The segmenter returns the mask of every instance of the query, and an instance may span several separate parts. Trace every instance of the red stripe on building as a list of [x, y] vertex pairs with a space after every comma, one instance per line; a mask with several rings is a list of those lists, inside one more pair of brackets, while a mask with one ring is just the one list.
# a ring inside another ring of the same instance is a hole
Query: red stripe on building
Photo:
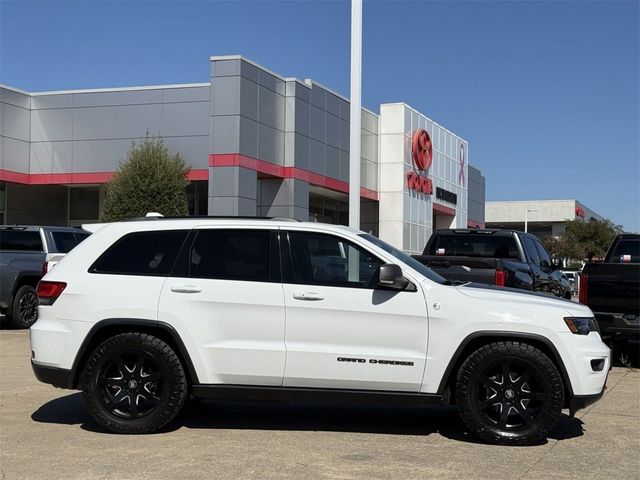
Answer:
[[[349, 189], [349, 183], [341, 180], [319, 174], [295, 167], [287, 167], [275, 164], [240, 154], [209, 154], [209, 165], [213, 167], [225, 167], [236, 166], [246, 168], [270, 176], [281, 178], [291, 178], [305, 181], [313, 185], [344, 193], [348, 193]], [[378, 200], [378, 193], [372, 190], [362, 187], [360, 190], [361, 197], [373, 200]]]
[[433, 209], [434, 211], [448, 215], [454, 216], [457, 214], [456, 213], [455, 209], [442, 205], [435, 203], [433, 203]]
[[[72, 173], [59, 173], [31, 174], [11, 171], [0, 169], [0, 181], [4, 181], [29, 185], [51, 185], [74, 184], [100, 184], [108, 182], [115, 174], [115, 172], [94, 172]], [[204, 180], [208, 180], [208, 169], [197, 169], [189, 171], [187, 178], [192, 181]]]

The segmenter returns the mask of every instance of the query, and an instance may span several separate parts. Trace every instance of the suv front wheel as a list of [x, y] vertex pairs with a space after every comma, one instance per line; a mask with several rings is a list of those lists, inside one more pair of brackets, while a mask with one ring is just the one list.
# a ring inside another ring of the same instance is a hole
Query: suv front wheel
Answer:
[[98, 346], [91, 354], [85, 366], [81, 379], [83, 394], [88, 406], [89, 411], [98, 424], [110, 431], [117, 433], [149, 433], [157, 430], [175, 418], [184, 404], [187, 394], [187, 384], [184, 369], [178, 357], [171, 347], [161, 339], [148, 334], [137, 332], [129, 332], [114, 336]]
[[456, 397], [462, 419], [471, 432], [488, 442], [509, 445], [527, 445], [543, 442], [559, 419], [564, 400], [564, 389], [561, 376], [553, 362], [540, 350], [531, 345], [515, 341], [500, 341], [483, 346], [471, 353], [461, 366], [457, 376]]

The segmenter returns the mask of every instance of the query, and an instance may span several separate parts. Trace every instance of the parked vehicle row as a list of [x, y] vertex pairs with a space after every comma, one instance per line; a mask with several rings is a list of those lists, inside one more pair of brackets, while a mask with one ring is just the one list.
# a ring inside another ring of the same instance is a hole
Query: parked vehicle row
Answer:
[[448, 229], [436, 231], [430, 238], [422, 254], [413, 257], [447, 279], [463, 282], [475, 282], [544, 293], [571, 300], [571, 285], [561, 271], [563, 264], [559, 258], [553, 260], [537, 237], [523, 232], [512, 230], [478, 229]]
[[579, 302], [591, 308], [598, 322], [603, 337], [607, 342], [626, 341], [631, 341], [637, 344], [640, 339], [640, 235], [634, 234], [623, 234], [616, 237], [609, 248], [603, 262], [588, 263], [584, 266], [580, 278]]
[[15, 225], [11, 226], [0, 226], [0, 312], [4, 314], [9, 322], [16, 328], [28, 328], [36, 321], [38, 302], [36, 294], [36, 287], [41, 277], [72, 249], [86, 238], [90, 234], [78, 228], [58, 227], [28, 226]]
[[555, 426], [564, 406], [573, 413], [601, 397], [610, 367], [610, 350], [602, 343], [592, 312], [585, 306], [527, 292], [476, 284], [458, 285], [439, 275], [412, 257], [368, 234], [342, 226], [260, 219], [155, 219], [114, 223], [100, 229], [71, 252], [39, 283], [40, 318], [31, 329], [32, 366], [39, 380], [62, 388], [81, 389], [92, 417], [108, 431], [138, 434], [157, 430], [175, 417], [189, 396], [220, 399], [299, 400], [421, 405], [456, 403], [469, 430], [484, 440], [504, 444], [527, 444], [542, 441]]

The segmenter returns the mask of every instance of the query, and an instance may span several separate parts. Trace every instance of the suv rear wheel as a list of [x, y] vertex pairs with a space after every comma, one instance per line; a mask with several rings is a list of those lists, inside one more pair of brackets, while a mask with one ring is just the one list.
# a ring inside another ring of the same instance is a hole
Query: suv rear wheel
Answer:
[[82, 373], [81, 381], [83, 388], [83, 394], [91, 414], [98, 424], [110, 431], [118, 433], [148, 433], [157, 430], [175, 418], [184, 404], [187, 394], [187, 384], [184, 369], [179, 359], [171, 347], [161, 339], [148, 334], [136, 332], [129, 332], [114, 336], [98, 346], [91, 354]]
[[564, 400], [564, 390], [561, 376], [553, 362], [541, 351], [531, 345], [514, 341], [506, 341], [488, 344], [471, 353], [461, 366], [457, 376], [456, 396], [462, 419], [472, 433], [489, 442], [510, 445], [525, 445], [543, 442], [558, 421]]
[[39, 302], [37, 296], [35, 288], [30, 285], [24, 285], [19, 288], [14, 296], [10, 320], [12, 325], [20, 329], [30, 328], [36, 321], [38, 317], [38, 306]]

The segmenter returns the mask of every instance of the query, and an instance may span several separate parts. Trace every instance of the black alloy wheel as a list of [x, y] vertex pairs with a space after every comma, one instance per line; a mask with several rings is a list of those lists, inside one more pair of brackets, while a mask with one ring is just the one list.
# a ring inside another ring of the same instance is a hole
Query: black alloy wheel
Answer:
[[38, 307], [39, 303], [36, 291], [31, 285], [24, 285], [18, 289], [14, 297], [11, 315], [11, 323], [17, 328], [29, 328], [37, 321], [38, 315]]
[[139, 332], [126, 332], [111, 337], [95, 348], [91, 353], [85, 365], [79, 382], [90, 413], [99, 425], [112, 432], [137, 434], [154, 432], [170, 422], [180, 411], [187, 397], [188, 389], [186, 376], [182, 363], [172, 347], [163, 340], [150, 334]]
[[113, 355], [103, 366], [98, 375], [98, 387], [103, 397], [104, 405], [112, 415], [125, 419], [136, 419], [150, 414], [157, 408], [161, 400], [163, 382], [158, 365], [158, 360], [148, 353], [131, 351]]
[[564, 400], [564, 387], [561, 375], [555, 365], [545, 353], [530, 344], [517, 341], [497, 341], [480, 347], [469, 354], [458, 371], [456, 382], [456, 401], [459, 405], [461, 418], [472, 433], [484, 440], [493, 443], [508, 445], [528, 445], [544, 442], [548, 434], [555, 426], [560, 416]]
[[475, 391], [477, 408], [484, 416], [486, 421], [505, 431], [514, 431], [526, 429], [532, 424], [540, 413], [544, 409], [548, 394], [546, 386], [539, 371], [527, 363], [514, 359], [505, 359], [486, 367], [482, 373], [476, 377]]

